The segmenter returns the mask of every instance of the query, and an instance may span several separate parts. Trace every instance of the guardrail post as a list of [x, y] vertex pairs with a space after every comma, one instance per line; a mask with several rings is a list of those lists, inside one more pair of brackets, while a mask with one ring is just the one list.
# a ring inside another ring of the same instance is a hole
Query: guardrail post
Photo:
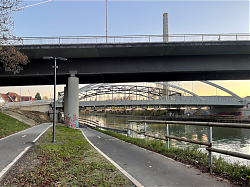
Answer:
[[145, 138], [145, 142], [147, 142], [146, 130], [147, 126], [145, 125], [147, 125], [145, 121], [144, 126], [145, 135], [144, 133]]
[[237, 40], [237, 33], [236, 35], [236, 42]]
[[132, 138], [134, 138], [134, 134], [133, 127], [133, 122], [132, 124]]
[[149, 37], [149, 44], [150, 42], [150, 35]]
[[[167, 123], [166, 125], [166, 134], [168, 137], [169, 133], [169, 128]], [[169, 148], [169, 138], [167, 138], [167, 143], [166, 141], [167, 147], [168, 150]]]
[[128, 136], [129, 138], [130, 132], [129, 128], [130, 124], [128, 124], [127, 129], [127, 138]]
[[[210, 147], [212, 147], [212, 128], [210, 125], [208, 128], [208, 141], [210, 144], [209, 148]], [[209, 158], [208, 156], [209, 161], [209, 165], [212, 166], [213, 162], [212, 157], [212, 151], [208, 151], [209, 155], [208, 153]]]

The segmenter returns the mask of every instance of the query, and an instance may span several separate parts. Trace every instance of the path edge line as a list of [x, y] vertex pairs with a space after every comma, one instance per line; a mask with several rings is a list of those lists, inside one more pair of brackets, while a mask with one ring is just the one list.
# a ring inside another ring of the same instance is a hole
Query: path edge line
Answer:
[[[5, 167], [0, 173], [0, 182], [1, 180], [4, 176], [7, 171], [23, 156], [33, 145], [29, 145], [31, 146], [26, 147], [18, 156], [14, 158], [12, 162]], [[52, 125], [51, 125], [47, 127], [37, 138], [32, 141], [33, 142], [35, 143]], [[42, 125], [41, 123], [40, 125]], [[30, 129], [29, 127], [28, 129]], [[26, 128], [25, 130], [27, 130]], [[22, 132], [21, 130], [20, 132]], [[16, 132], [15, 134], [17, 134]]]
[[110, 162], [121, 172], [135, 185], [138, 187], [142, 187], [144, 186], [140, 183], [133, 177], [128, 173], [121, 167], [115, 162], [105, 154], [99, 149], [94, 145], [90, 141], [85, 135], [82, 129], [80, 129], [85, 139], [89, 142], [91, 146], [95, 149]]
[[47, 123], [42, 123], [42, 124], [36, 125], [28, 128], [21, 131], [19, 131], [15, 133], [14, 133], [2, 138], [0, 138], [0, 141], [7, 138], [17, 134], [25, 131], [39, 126], [43, 124], [45, 124]]

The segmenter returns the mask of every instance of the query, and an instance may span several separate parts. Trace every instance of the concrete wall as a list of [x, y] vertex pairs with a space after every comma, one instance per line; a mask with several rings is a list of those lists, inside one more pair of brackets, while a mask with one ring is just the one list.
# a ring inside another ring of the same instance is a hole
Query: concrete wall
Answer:
[[51, 105], [49, 104], [45, 104], [43, 105], [38, 105], [26, 106], [22, 106], [21, 109], [22, 110], [34, 111], [38, 111], [42, 112], [47, 113], [51, 110]]

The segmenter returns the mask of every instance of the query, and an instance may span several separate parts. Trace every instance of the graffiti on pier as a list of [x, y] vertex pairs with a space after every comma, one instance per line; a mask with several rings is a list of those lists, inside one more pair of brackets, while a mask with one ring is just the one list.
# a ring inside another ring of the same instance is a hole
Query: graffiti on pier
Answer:
[[74, 114], [68, 114], [67, 119], [69, 129], [70, 128], [76, 129], [79, 128], [78, 119], [78, 117]]

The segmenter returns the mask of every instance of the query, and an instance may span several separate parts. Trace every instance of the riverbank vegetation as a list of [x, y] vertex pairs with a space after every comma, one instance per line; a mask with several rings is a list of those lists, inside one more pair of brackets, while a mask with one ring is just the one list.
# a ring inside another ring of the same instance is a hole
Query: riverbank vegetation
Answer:
[[0, 138], [2, 138], [14, 133], [19, 132], [17, 131], [21, 131], [30, 127], [30, 126], [24, 123], [5, 114], [0, 112]]
[[56, 143], [51, 143], [52, 135], [52, 128], [49, 129], [36, 143], [21, 160], [13, 167], [2, 181], [1, 180], [0, 186], [13, 186], [11, 187], [20, 186], [105, 186], [133, 186], [133, 184], [119, 171], [93, 148], [90, 145], [84, 138], [80, 130], [76, 130], [61, 126], [56, 126]]
[[250, 166], [241, 165], [237, 163], [229, 163], [224, 159], [220, 157], [220, 158], [213, 157], [213, 163], [212, 167], [209, 167], [208, 157], [207, 153], [202, 152], [199, 148], [199, 146], [190, 146], [183, 149], [171, 146], [167, 150], [166, 144], [159, 140], [148, 140], [147, 142], [143, 139], [128, 137], [124, 135], [109, 131], [99, 130], [101, 129], [95, 129], [98, 131], [117, 138], [130, 143], [134, 144], [138, 146], [158, 153], [171, 158], [177, 161], [183, 162], [183, 163], [191, 165], [203, 171], [204, 172], [208, 172], [226, 179], [231, 181], [233, 185], [240, 186], [250, 186]]

